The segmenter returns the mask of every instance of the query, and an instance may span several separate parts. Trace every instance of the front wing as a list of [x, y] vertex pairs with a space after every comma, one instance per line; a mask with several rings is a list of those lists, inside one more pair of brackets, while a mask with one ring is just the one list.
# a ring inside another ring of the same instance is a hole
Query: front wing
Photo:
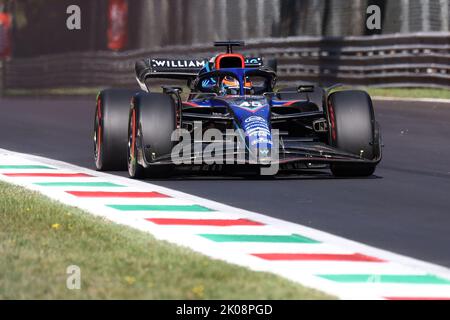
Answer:
[[[141, 164], [146, 167], [155, 165], [176, 164], [182, 163], [184, 165], [221, 164], [254, 164], [267, 165], [269, 160], [271, 164], [305, 163], [320, 164], [345, 163], [352, 164], [370, 164], [375, 165], [379, 163], [382, 157], [381, 150], [381, 145], [377, 145], [376, 155], [374, 159], [368, 159], [330, 146], [324, 143], [317, 142], [291, 141], [283, 141], [280, 145], [278, 154], [274, 153], [270, 159], [263, 159], [259, 162], [250, 159], [248, 150], [236, 151], [234, 145], [228, 149], [225, 143], [222, 153], [217, 153], [212, 156], [206, 156], [203, 152], [209, 143], [203, 143], [201, 148], [196, 148], [202, 150], [202, 152], [195, 151], [194, 144], [191, 148], [192, 152], [177, 158], [177, 160], [173, 161], [172, 155], [165, 155], [149, 161], [144, 157], [142, 152]], [[225, 142], [215, 142], [219, 144]], [[217, 159], [221, 159], [221, 161], [217, 162]]]

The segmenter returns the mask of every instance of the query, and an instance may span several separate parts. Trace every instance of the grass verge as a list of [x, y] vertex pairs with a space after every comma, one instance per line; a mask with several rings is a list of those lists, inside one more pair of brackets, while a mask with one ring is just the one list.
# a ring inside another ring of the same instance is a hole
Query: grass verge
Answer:
[[[55, 202], [35, 192], [28, 191], [23, 188], [0, 182], [0, 299], [328, 299], [332, 297], [269, 273], [256, 272], [220, 261], [214, 260], [185, 248], [154, 239], [151, 235], [92, 216], [78, 209]], [[69, 290], [66, 286], [67, 275], [66, 268], [70, 265], [78, 265], [81, 270], [81, 290]]]
[[372, 96], [388, 97], [405, 98], [425, 98], [446, 99], [450, 99], [450, 90], [446, 89], [419, 88], [363, 88]]

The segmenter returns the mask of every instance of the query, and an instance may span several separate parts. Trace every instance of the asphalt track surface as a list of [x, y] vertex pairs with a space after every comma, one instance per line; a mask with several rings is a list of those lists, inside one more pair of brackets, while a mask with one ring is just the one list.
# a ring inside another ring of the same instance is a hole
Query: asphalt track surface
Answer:
[[[375, 102], [376, 116], [381, 125], [384, 143], [384, 158], [373, 177], [361, 179], [335, 179], [326, 171], [310, 174], [286, 174], [273, 179], [257, 180], [207, 175], [182, 175], [166, 180], [153, 180], [149, 182], [249, 210], [312, 227], [363, 243], [445, 266], [450, 268], [450, 104], [435, 103], [387, 102]], [[89, 98], [14, 98], [0, 99], [0, 148], [48, 157], [93, 169], [92, 151], [93, 121], [95, 97]]]

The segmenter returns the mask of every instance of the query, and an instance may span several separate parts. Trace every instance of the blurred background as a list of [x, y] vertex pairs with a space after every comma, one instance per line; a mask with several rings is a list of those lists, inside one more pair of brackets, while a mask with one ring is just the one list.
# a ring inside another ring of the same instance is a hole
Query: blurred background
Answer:
[[[215, 49], [210, 47], [214, 40], [239, 39], [247, 41], [244, 53], [278, 59], [278, 70], [281, 83], [289, 84], [297, 81], [331, 84], [337, 82], [354, 85], [450, 87], [450, 41], [449, 0], [228, 0], [1, 0], [0, 6], [0, 51], [4, 62], [2, 69], [2, 90], [71, 87], [134, 86], [133, 66], [136, 60], [147, 56], [162, 57], [208, 57]], [[81, 30], [69, 30], [65, 24], [69, 16], [66, 11], [70, 5], [78, 5], [81, 10]], [[366, 9], [373, 5], [380, 7], [380, 29], [369, 29], [366, 22], [372, 15]]]

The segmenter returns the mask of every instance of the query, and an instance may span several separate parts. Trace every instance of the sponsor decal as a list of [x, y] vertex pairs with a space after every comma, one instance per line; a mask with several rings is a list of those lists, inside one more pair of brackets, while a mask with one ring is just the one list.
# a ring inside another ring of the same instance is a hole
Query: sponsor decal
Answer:
[[248, 67], [259, 67], [263, 66], [262, 58], [258, 57], [249, 57], [245, 58], [245, 66]]
[[204, 67], [206, 61], [202, 60], [189, 60], [179, 59], [175, 60], [161, 59], [153, 59], [151, 60], [152, 64], [152, 67], [156, 69], [159, 68], [200, 68]]
[[260, 122], [265, 122], [265, 119], [259, 116], [251, 116], [247, 118], [246, 118], [244, 122], [246, 123], [259, 121]]
[[263, 117], [257, 116], [251, 116], [243, 121], [243, 127], [248, 138], [249, 152], [257, 157], [261, 163], [265, 162], [270, 163], [272, 157], [271, 152], [273, 145], [272, 138], [272, 134], [268, 123]]
[[251, 116], [244, 120], [244, 124], [243, 127], [246, 133], [250, 140], [250, 145], [257, 145], [261, 144], [270, 145], [272, 144], [271, 139], [271, 132], [269, 126], [267, 122], [264, 118], [257, 116]]
[[[272, 142], [266, 138], [259, 136], [259, 137], [251, 142], [251, 145], [254, 146], [260, 144], [271, 144]], [[268, 149], [266, 149], [267, 151], [268, 154]]]

